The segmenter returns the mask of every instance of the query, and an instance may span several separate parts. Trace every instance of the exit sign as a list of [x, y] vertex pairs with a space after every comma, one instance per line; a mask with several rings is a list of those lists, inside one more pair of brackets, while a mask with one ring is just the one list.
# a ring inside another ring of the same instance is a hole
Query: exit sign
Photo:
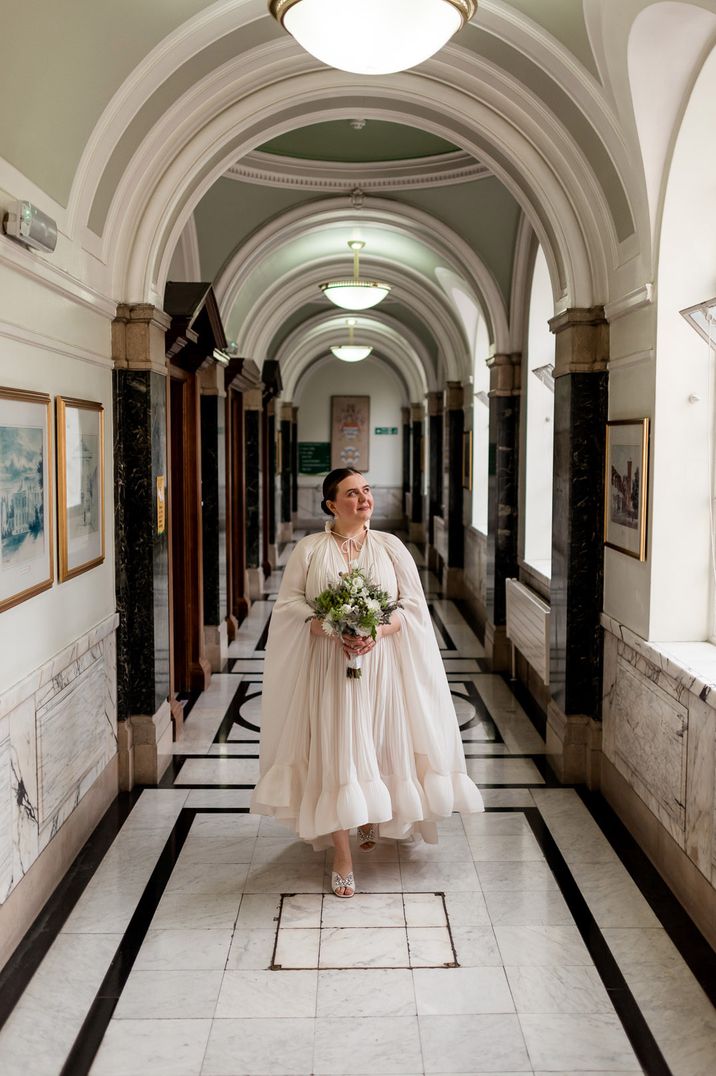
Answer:
[[376, 435], [398, 435], [398, 427], [375, 427], [374, 431]]

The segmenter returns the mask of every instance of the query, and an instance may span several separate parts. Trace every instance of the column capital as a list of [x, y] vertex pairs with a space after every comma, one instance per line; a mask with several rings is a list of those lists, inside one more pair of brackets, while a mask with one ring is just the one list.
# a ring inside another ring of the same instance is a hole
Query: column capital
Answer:
[[429, 417], [442, 414], [444, 410], [444, 395], [443, 391], [431, 391], [427, 393], [427, 408]]
[[464, 387], [461, 381], [447, 381], [444, 392], [444, 404], [445, 410], [462, 410], [464, 406]]
[[261, 387], [243, 391], [243, 402], [244, 410], [251, 411], [263, 411], [263, 400]]
[[411, 422], [419, 422], [423, 420], [425, 413], [423, 403], [412, 403], [410, 409]]
[[299, 407], [291, 405], [291, 422], [297, 422]]
[[517, 396], [521, 394], [521, 370], [522, 356], [520, 352], [497, 354], [485, 360], [490, 372], [490, 383], [489, 396]]
[[120, 303], [117, 307], [117, 314], [112, 323], [112, 353], [115, 369], [150, 370], [166, 375], [166, 334], [171, 324], [171, 318], [161, 309], [147, 303], [135, 304]]
[[277, 410], [278, 414], [277, 416], [280, 421], [284, 421], [291, 422], [293, 419], [293, 413], [294, 409], [292, 403], [289, 401], [280, 401]]
[[266, 403], [266, 412], [268, 416], [275, 416], [277, 412], [277, 403], [276, 398], [272, 396]]
[[410, 407], [404, 406], [401, 409], [401, 417], [403, 424], [409, 424], [411, 420], [411, 411]]
[[606, 319], [603, 305], [589, 308], [570, 308], [549, 321], [550, 329], [556, 338], [555, 349], [555, 367], [553, 376], [556, 378], [571, 373], [598, 373], [606, 370], [609, 357], [609, 325]]
[[202, 367], [199, 372], [199, 383], [201, 395], [206, 396], [214, 396], [222, 398], [226, 398], [227, 392], [225, 386], [225, 367], [218, 363], [213, 362]]

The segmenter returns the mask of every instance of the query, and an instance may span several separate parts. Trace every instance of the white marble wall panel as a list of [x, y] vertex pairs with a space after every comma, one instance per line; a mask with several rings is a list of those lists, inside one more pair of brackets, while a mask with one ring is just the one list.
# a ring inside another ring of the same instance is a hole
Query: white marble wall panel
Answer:
[[39, 850], [38, 798], [37, 775], [37, 751], [35, 717], [35, 699], [31, 698], [22, 703], [9, 715], [11, 747], [11, 773], [13, 864], [13, 877], [17, 879], [22, 877], [37, 857]]
[[611, 725], [608, 741], [613, 751], [612, 762], [683, 848], [685, 839], [686, 765], [686, 732], [689, 718], [686, 707], [655, 684], [643, 678], [632, 664], [621, 655], [617, 658], [617, 673], [607, 722]]
[[0, 697], [0, 904], [4, 901], [115, 755], [117, 750], [116, 705], [116, 615], [102, 622]]
[[12, 887], [13, 867], [13, 853], [11, 807], [11, 787], [10, 726], [8, 718], [0, 721], [0, 904], [6, 899]]
[[445, 564], [447, 562], [448, 557], [447, 540], [447, 528], [442, 517], [435, 516], [434, 521], [434, 538], [435, 548]]
[[[401, 487], [390, 487], [372, 486], [374, 501], [374, 518], [377, 522], [381, 520], [398, 520], [403, 518], [402, 500], [403, 496]], [[322, 523], [327, 518], [321, 509], [322, 491], [322, 482], [314, 486], [299, 486], [297, 515], [299, 520], [315, 520]]]
[[689, 709], [687, 756], [686, 822], [685, 849], [690, 858], [707, 878], [711, 879], [714, 855], [713, 842], [714, 830], [716, 751], [716, 711], [697, 698], [691, 697]]

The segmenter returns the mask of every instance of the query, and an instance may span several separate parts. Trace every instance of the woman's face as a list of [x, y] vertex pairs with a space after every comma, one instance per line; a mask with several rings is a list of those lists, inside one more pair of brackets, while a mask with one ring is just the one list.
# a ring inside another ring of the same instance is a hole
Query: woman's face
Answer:
[[334, 515], [349, 524], [357, 524], [369, 520], [372, 514], [374, 505], [371, 489], [363, 475], [355, 474], [344, 478], [337, 488], [335, 500], [327, 502]]

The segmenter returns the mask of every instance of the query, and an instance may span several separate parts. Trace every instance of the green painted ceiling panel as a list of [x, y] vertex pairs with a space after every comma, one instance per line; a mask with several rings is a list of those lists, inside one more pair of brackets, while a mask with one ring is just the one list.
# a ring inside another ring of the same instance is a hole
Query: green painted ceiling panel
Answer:
[[457, 147], [438, 137], [416, 128], [389, 122], [369, 120], [363, 130], [355, 131], [347, 119], [310, 125], [287, 133], [260, 146], [262, 151], [288, 157], [312, 160], [353, 163], [367, 161], [392, 161], [444, 154], [456, 151]]
[[581, 0], [509, 0], [510, 5], [540, 24], [571, 51], [595, 77], [599, 77], [586, 28]]

